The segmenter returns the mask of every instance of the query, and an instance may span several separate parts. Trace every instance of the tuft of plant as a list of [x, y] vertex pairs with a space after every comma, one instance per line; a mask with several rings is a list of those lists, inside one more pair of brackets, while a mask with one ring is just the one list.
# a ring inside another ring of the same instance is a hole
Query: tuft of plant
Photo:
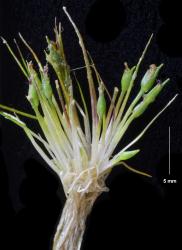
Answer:
[[[131, 124], [134, 120], [143, 114], [150, 104], [154, 102], [164, 87], [169, 81], [169, 79], [155, 83], [163, 64], [157, 66], [152, 64], [146, 72], [141, 81], [138, 94], [136, 96], [126, 108], [132, 90], [141, 64], [153, 36], [151, 36], [137, 64], [131, 68], [124, 62], [125, 69], [121, 79], [121, 87], [114, 87], [113, 93], [111, 97], [92, 60], [86, 49], [81, 35], [77, 27], [64, 6], [63, 9], [71, 23], [78, 37], [84, 59], [90, 96], [91, 108], [91, 115], [89, 112], [83, 91], [80, 84], [75, 77], [74, 85], [71, 75], [71, 71], [65, 57], [62, 39], [62, 28], [60, 23], [55, 25], [55, 41], [52, 41], [46, 36], [48, 47], [45, 53], [47, 63], [44, 67], [33, 50], [19, 33], [21, 40], [31, 53], [38, 68], [37, 71], [32, 61], [29, 62], [25, 60], [17, 43], [16, 44], [20, 58], [16, 56], [12, 49], [4, 38], [2, 38], [4, 43], [15, 60], [29, 83], [27, 99], [31, 106], [34, 114], [29, 114], [25, 112], [0, 104], [0, 114], [23, 129], [25, 133], [37, 151], [49, 166], [59, 177], [63, 186], [66, 200], [59, 223], [58, 224], [53, 243], [53, 250], [78, 250], [80, 249], [84, 232], [86, 219], [91, 210], [94, 203], [98, 196], [103, 192], [108, 191], [105, 181], [114, 166], [121, 165], [136, 173], [151, 177], [149, 174], [140, 171], [129, 166], [125, 161], [139, 153], [139, 149], [129, 150], [144, 134], [147, 130], [158, 117], [175, 99], [177, 95], [171, 100], [167, 104], [148, 124], [134, 139], [125, 146], [119, 152], [115, 152], [116, 147], [123, 137]], [[35, 120], [39, 125], [43, 135], [35, 133], [19, 116], [23, 116]], [[54, 94], [48, 71], [49, 64], [54, 70], [56, 77], [55, 83], [56, 93]], [[74, 90], [76, 87], [79, 91], [80, 95], [80, 100], [75, 99]], [[106, 102], [106, 93], [110, 104], [109, 107]], [[98, 88], [98, 92], [96, 91], [95, 84]], [[97, 84], [93, 81], [97, 78]]]

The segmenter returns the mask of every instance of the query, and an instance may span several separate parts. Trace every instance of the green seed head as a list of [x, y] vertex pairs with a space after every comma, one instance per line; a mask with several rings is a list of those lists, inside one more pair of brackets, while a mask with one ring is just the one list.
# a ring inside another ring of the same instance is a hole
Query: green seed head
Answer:
[[133, 113], [134, 118], [137, 118], [143, 114], [149, 105], [150, 104], [155, 101], [155, 100], [157, 96], [160, 92], [162, 88], [161, 84], [157, 84], [149, 93], [145, 95], [143, 101], [141, 102], [134, 108]]
[[56, 43], [52, 41], [50, 41], [47, 37], [48, 47], [48, 53], [46, 55], [46, 60], [55, 68], [63, 67], [65, 64], [63, 59], [60, 54], [60, 52], [58, 48]]
[[53, 92], [52, 89], [48, 75], [48, 67], [47, 64], [44, 68], [44, 70], [42, 78], [42, 89], [44, 94], [48, 100], [50, 100], [52, 96]]
[[37, 93], [36, 88], [34, 84], [32, 79], [30, 79], [29, 82], [29, 87], [28, 94], [27, 98], [33, 107], [38, 107], [39, 103], [39, 99]]
[[117, 162], [127, 160], [133, 157], [138, 153], [141, 151], [138, 149], [137, 150], [127, 151], [121, 152], [120, 154], [116, 159]]
[[168, 81], [169, 83], [169, 79], [166, 80], [162, 83], [158, 83], [149, 93], [145, 95], [144, 100], [146, 102], [149, 104], [155, 101], [155, 100], [160, 93], [163, 88], [166, 84]]
[[99, 117], [99, 119], [102, 119], [105, 114], [106, 110], [106, 102], [104, 94], [104, 89], [102, 85], [100, 85], [99, 88], [99, 97], [97, 103], [97, 113]]
[[143, 114], [147, 108], [148, 107], [148, 103], [143, 100], [142, 102], [141, 102], [134, 108], [132, 116], [135, 118], [137, 118]]
[[32, 83], [35, 83], [36, 81], [36, 84], [40, 85], [40, 80], [38, 75], [36, 71], [33, 66], [33, 64], [34, 63], [30, 62], [28, 64], [28, 70], [31, 80]]
[[127, 90], [131, 81], [133, 73], [136, 67], [135, 66], [130, 69], [128, 66], [129, 65], [125, 62], [124, 64], [125, 68], [121, 81], [121, 88], [123, 93], [125, 93]]
[[154, 64], [152, 64], [147, 71], [142, 79], [141, 84], [141, 89], [143, 92], [144, 93], [148, 92], [151, 88], [155, 82], [161, 68], [162, 68], [163, 64], [162, 64], [159, 66], [158, 67]]
[[154, 87], [153, 88], [149, 93], [145, 95], [143, 101], [136, 106], [133, 111], [133, 114], [132, 114], [134, 118], [136, 118], [143, 114], [144, 112], [151, 103], [154, 102], [157, 97], [160, 93], [164, 86], [165, 86], [168, 81], [169, 83], [169, 79], [166, 79], [163, 83], [159, 83]]
[[39, 100], [36, 88], [36, 84], [35, 82], [38, 76], [37, 75], [36, 71], [34, 70], [32, 62], [29, 62], [28, 65], [28, 70], [30, 75], [29, 82], [29, 87], [27, 99], [28, 99], [32, 106], [33, 107], [38, 107], [39, 103]]
[[70, 89], [69, 89], [72, 83], [71, 77], [70, 74], [70, 68], [66, 61], [63, 48], [61, 44], [61, 39], [60, 35], [57, 35], [56, 41], [50, 41], [47, 37], [48, 48], [48, 52], [46, 52], [46, 59], [48, 63], [52, 66], [56, 73], [59, 79], [64, 85], [64, 87], [69, 94], [70, 94]]
[[154, 102], [156, 98], [159, 94], [162, 89], [162, 85], [161, 84], [157, 84], [146, 96], [145, 94], [144, 101], [148, 103], [148, 105], [153, 102]]

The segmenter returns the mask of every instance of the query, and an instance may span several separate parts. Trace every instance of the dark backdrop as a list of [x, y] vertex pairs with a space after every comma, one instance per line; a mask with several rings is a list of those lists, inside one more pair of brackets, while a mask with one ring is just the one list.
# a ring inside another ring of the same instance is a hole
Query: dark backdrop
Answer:
[[[132, 165], [153, 175], [152, 179], [145, 178], [126, 171], [121, 167], [117, 167], [110, 176], [107, 182], [110, 192], [101, 196], [96, 203], [88, 221], [88, 225], [84, 240], [83, 249], [123, 249], [140, 248], [145, 249], [150, 247], [163, 249], [167, 246], [176, 249], [181, 247], [181, 241], [179, 236], [181, 221], [181, 200], [182, 130], [182, 100], [181, 96], [182, 86], [182, 41], [180, 28], [182, 24], [180, 1], [144, 0], [111, 0], [84, 0], [74, 1], [48, 0], [26, 0], [2, 0], [0, 4], [0, 34], [11, 42], [20, 31], [37, 52], [43, 60], [43, 50], [46, 46], [45, 35], [53, 36], [54, 17], [61, 21], [64, 28], [63, 37], [68, 60], [72, 69], [83, 65], [81, 53], [75, 35], [71, 26], [62, 10], [62, 6], [65, 5], [81, 31], [87, 47], [110, 91], [114, 85], [119, 86], [124, 61], [128, 61], [129, 65], [134, 65], [139, 57], [150, 35], [154, 32], [154, 38], [141, 69], [143, 74], [151, 63], [166, 63], [161, 75], [161, 80], [170, 77], [171, 81], [157, 100], [141, 119], [131, 126], [124, 140], [120, 145], [121, 147], [144, 127], [157, 111], [164, 106], [175, 93], [179, 93], [179, 97], [155, 123], [142, 140], [135, 147], [141, 149], [141, 153], [130, 161]], [[51, 249], [51, 242], [56, 225], [64, 200], [61, 194], [62, 188], [57, 177], [49, 170], [20, 129], [9, 122], [1, 119], [0, 134], [0, 195], [1, 221], [0, 226], [3, 231], [1, 235], [1, 249], [23, 249], [46, 250]], [[31, 110], [25, 98], [28, 85], [4, 46], [0, 44], [0, 103], [26, 110]], [[176, 179], [178, 184], [163, 184], [163, 179], [168, 178], [168, 129], [171, 125], [171, 179]], [[84, 86], [84, 76], [83, 71], [79, 71], [79, 76]], [[25, 50], [26, 59], [30, 60], [30, 54]]]

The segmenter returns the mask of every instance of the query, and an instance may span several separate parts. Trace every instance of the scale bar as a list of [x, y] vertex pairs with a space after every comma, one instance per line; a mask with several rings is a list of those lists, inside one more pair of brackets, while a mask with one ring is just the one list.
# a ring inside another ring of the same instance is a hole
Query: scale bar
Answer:
[[171, 129], [169, 125], [169, 176], [171, 173]]

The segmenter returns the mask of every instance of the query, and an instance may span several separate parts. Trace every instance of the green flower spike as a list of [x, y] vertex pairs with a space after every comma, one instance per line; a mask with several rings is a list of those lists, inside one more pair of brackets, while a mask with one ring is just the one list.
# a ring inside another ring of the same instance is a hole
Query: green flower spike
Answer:
[[[19, 67], [23, 74], [29, 82], [28, 94], [27, 98], [32, 108], [32, 114], [31, 114], [0, 104], [0, 115], [22, 128], [34, 147], [49, 166], [59, 177], [62, 183], [66, 198], [66, 202], [55, 235], [53, 245], [53, 250], [78, 250], [80, 249], [87, 216], [90, 212], [93, 204], [96, 199], [103, 191], [107, 191], [105, 181], [114, 166], [121, 165], [134, 172], [146, 176], [151, 177], [150, 175], [129, 166], [126, 161], [140, 152], [140, 149], [132, 150], [131, 147], [140, 139], [159, 116], [175, 99], [177, 95], [163, 108], [133, 140], [125, 145], [122, 144], [122, 139], [132, 122], [138, 117], [142, 115], [148, 107], [154, 102], [161, 91], [169, 80], [168, 79], [161, 83], [155, 84], [157, 78], [160, 70], [163, 64], [157, 67], [153, 64], [145, 74], [140, 83], [136, 83], [136, 79], [145, 55], [152, 38], [151, 36], [141, 56], [135, 66], [130, 69], [126, 62], [124, 72], [121, 78], [121, 90], [115, 86], [113, 88], [113, 96], [110, 95], [85, 47], [83, 39], [78, 29], [65, 7], [63, 9], [71, 23], [76, 33], [82, 52], [86, 70], [91, 112], [91, 116], [89, 113], [86, 100], [89, 96], [82, 92], [82, 84], [77, 81], [72, 80], [71, 71], [66, 59], [62, 39], [62, 33], [61, 24], [54, 26], [55, 41], [51, 41], [47, 36], [48, 49], [44, 51], [48, 65], [43, 67], [36, 54], [21, 35], [19, 34], [21, 40], [26, 47], [31, 53], [33, 58], [33, 62], [27, 62], [24, 58], [16, 41], [15, 41], [19, 56], [16, 55], [5, 39], [2, 39], [7, 48]], [[29, 122], [28, 118], [33, 120], [38, 123], [41, 133], [35, 133], [29, 126]], [[136, 96], [128, 104], [132, 90], [134, 86], [139, 86], [139, 90]], [[52, 84], [48, 72], [48, 66], [53, 68], [55, 75], [55, 80]], [[78, 87], [80, 98], [76, 98], [73, 90]], [[122, 148], [119, 152], [115, 152], [119, 142]], [[25, 121], [19, 116], [27, 118]], [[98, 87], [99, 93], [95, 92]], [[56, 88], [53, 88], [54, 83]]]
[[141, 84], [141, 88], [144, 93], [148, 92], [151, 88], [155, 82], [157, 77], [159, 73], [161, 68], [162, 68], [164, 64], [162, 64], [159, 66], [158, 67], [154, 64], [153, 64], [149, 66], [151, 67], [149, 68], [142, 79]]
[[125, 62], [124, 64], [125, 68], [121, 81], [121, 89], [124, 95], [124, 93], [126, 93], [131, 81], [134, 71], [136, 67], [137, 66], [133, 66], [131, 69], [129, 68], [127, 63]]
[[51, 100], [53, 93], [52, 88], [50, 82], [50, 80], [48, 76], [48, 67], [47, 64], [44, 68], [44, 70], [42, 74], [42, 80], [41, 78], [42, 85], [42, 89], [45, 96], [48, 100]]
[[106, 110], [106, 101], [104, 95], [104, 90], [103, 85], [100, 85], [98, 89], [99, 89], [99, 96], [97, 104], [97, 113], [99, 117], [100, 120], [103, 119], [104, 114], [105, 116]]
[[31, 103], [32, 107], [38, 107], [39, 103], [39, 100], [35, 85], [34, 86], [33, 79], [30, 78], [29, 81], [29, 87], [28, 94], [27, 98], [30, 103]]

